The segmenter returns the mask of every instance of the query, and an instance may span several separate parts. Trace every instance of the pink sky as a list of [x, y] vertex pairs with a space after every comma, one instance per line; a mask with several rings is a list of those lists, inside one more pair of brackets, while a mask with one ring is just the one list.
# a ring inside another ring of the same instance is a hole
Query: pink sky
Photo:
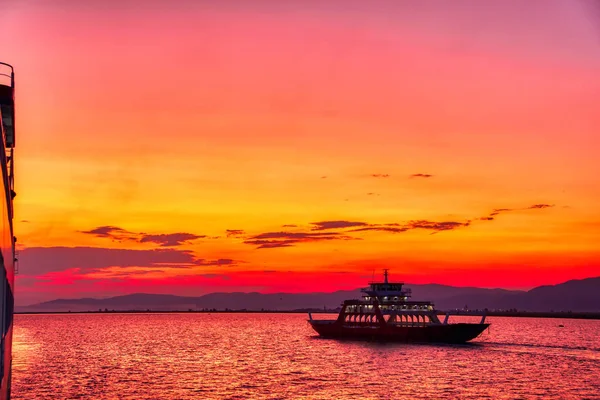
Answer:
[[[3, 1], [2, 60], [15, 65], [17, 76], [18, 161], [16, 230], [21, 257], [16, 296], [17, 305], [60, 297], [103, 296], [141, 291], [195, 295], [216, 291], [322, 291], [361, 286], [374, 269], [389, 268], [395, 277], [410, 282], [521, 288], [599, 275], [599, 171], [600, 29], [596, 4], [584, 1], [469, 1], [420, 3], [337, 1], [123, 2]], [[346, 221], [325, 230], [315, 223]]]

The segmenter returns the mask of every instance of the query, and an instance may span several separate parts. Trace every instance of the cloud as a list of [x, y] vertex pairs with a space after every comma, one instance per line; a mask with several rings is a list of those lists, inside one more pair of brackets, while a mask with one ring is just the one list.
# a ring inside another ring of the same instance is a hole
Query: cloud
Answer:
[[240, 237], [244, 235], [245, 233], [245, 231], [240, 229], [227, 229], [226, 231], [226, 235], [228, 238], [231, 237]]
[[379, 226], [371, 226], [367, 227], [350, 230], [350, 232], [374, 231], [378, 231], [394, 233], [400, 233], [405, 232], [410, 229], [409, 228], [403, 227], [401, 227]]
[[517, 211], [521, 211], [539, 209], [551, 208], [555, 206], [555, 205], [540, 203], [541, 204], [536, 204], [523, 208], [499, 208], [495, 209], [487, 216], [485, 216], [478, 219], [484, 221], [490, 221], [495, 219], [493, 218], [502, 213], [512, 212]]
[[379, 178], [387, 178], [391, 176], [388, 174], [371, 174], [372, 177]]
[[139, 243], [146, 243], [150, 242], [158, 244], [162, 247], [172, 247], [182, 245], [187, 243], [192, 240], [207, 237], [204, 235], [197, 235], [189, 233], [174, 233], [170, 234], [143, 234], [139, 239]]
[[20, 272], [24, 275], [37, 275], [72, 269], [78, 269], [85, 272], [96, 272], [105, 268], [114, 267], [128, 268], [137, 267], [164, 269], [165, 267], [172, 268], [191, 268], [195, 266], [221, 266], [232, 265], [242, 262], [226, 258], [211, 260], [197, 258], [191, 251], [175, 249], [163, 249], [141, 250], [88, 247], [30, 247], [20, 251], [19, 256]]
[[[167, 273], [167, 271], [155, 268], [149, 269], [138, 269], [117, 267], [115, 268], [110, 268], [103, 270], [98, 270], [84, 271], [88, 273], [101, 273], [103, 279], [135, 278], [143, 276]], [[74, 269], [72, 270], [67, 270], [59, 272], [54, 272], [33, 278], [39, 281], [53, 281], [58, 276], [71, 273], [75, 276], [79, 274], [81, 278], [97, 278], [97, 275], [92, 275], [80, 274], [80, 269]]]
[[312, 230], [322, 230], [335, 229], [356, 228], [346, 231], [349, 232], [379, 231], [383, 232], [400, 233], [415, 229], [424, 229], [438, 231], [450, 230], [459, 228], [469, 226], [470, 221], [463, 222], [449, 221], [444, 221], [440, 222], [423, 220], [410, 221], [404, 224], [395, 223], [379, 224], [370, 224], [366, 222], [350, 221], [342, 221], [324, 221], [312, 223], [313, 227]]
[[355, 232], [374, 231], [394, 233], [401, 233], [417, 229], [430, 230], [436, 232], [447, 231], [469, 226], [471, 221], [462, 222], [450, 221], [435, 222], [437, 221], [417, 220], [419, 221], [411, 221], [403, 225], [394, 223], [395, 224], [384, 224], [382, 225], [374, 224], [364, 227], [350, 230], [349, 232]]
[[278, 248], [287, 247], [291, 247], [300, 241], [294, 240], [248, 240], [243, 243], [257, 246], [256, 249]]
[[[310, 232], [292, 232], [286, 231], [261, 233], [248, 238], [243, 243], [255, 246], [259, 249], [289, 247], [302, 243], [331, 240], [360, 240], [360, 237], [352, 236], [353, 233], [376, 231], [396, 234], [414, 230], [424, 230], [429, 231], [433, 234], [465, 228], [471, 226], [472, 220], [459, 221], [453, 220], [447, 221], [413, 220], [403, 223], [395, 223], [375, 224], [362, 221], [332, 220], [330, 221], [310, 222]], [[496, 208], [487, 216], [477, 218], [473, 220], [492, 221], [494, 217], [502, 213], [515, 211], [520, 209]], [[543, 209], [554, 206], [546, 204], [536, 204], [519, 210]], [[283, 225], [287, 227], [294, 227], [297, 225]]]
[[32, 247], [21, 250], [19, 254], [19, 260], [21, 272], [27, 275], [34, 275], [76, 268], [88, 270], [95, 270], [113, 266], [128, 267], [142, 266], [149, 267], [169, 265], [193, 265], [197, 260], [190, 251], [171, 249], [140, 250], [87, 247]]
[[306, 239], [310, 239], [321, 240], [317, 238], [319, 238], [340, 235], [336, 232], [311, 233], [313, 232], [286, 232], [282, 231], [280, 232], [270, 232], [259, 234], [253, 237], [253, 239]]
[[358, 222], [350, 221], [339, 220], [335, 221], [328, 221], [314, 222], [310, 224], [315, 226], [310, 230], [317, 231], [322, 230], [337, 229], [370, 225], [365, 222]]
[[434, 176], [430, 174], [419, 173], [414, 174], [410, 175], [411, 178], [429, 178]]
[[206, 260], [202, 259], [196, 260], [194, 264], [196, 265], [207, 266], [228, 266], [233, 265], [238, 263], [240, 262], [232, 259], [225, 258], [219, 258], [221, 259], [211, 260]]
[[243, 243], [253, 245], [260, 249], [271, 248], [290, 247], [300, 243], [324, 241], [337, 240], [356, 240], [356, 238], [336, 232], [285, 232], [269, 232], [260, 234], [253, 236]]
[[113, 226], [102, 226], [95, 228], [88, 231], [81, 231], [81, 233], [93, 235], [99, 237], [103, 237], [117, 239], [121, 239], [122, 236], [127, 236], [134, 235], [133, 233], [119, 227]]
[[463, 227], [466, 227], [470, 225], [470, 221], [462, 222], [450, 221], [438, 222], [423, 220], [419, 220], [415, 221], [412, 221], [407, 224], [408, 229], [423, 229], [437, 231], [443, 231], [452, 230]]
[[281, 226], [284, 227], [289, 227], [294, 228], [298, 227], [298, 225], [292, 224], [285, 224]]
[[311, 232], [292, 232], [286, 231], [261, 233], [250, 237], [243, 243], [255, 246], [259, 249], [274, 248], [291, 247], [301, 243], [337, 240], [362, 240], [362, 238], [349, 235], [353, 233], [372, 231], [376, 231], [392, 233], [400, 233], [415, 229], [423, 229], [435, 231], [446, 231], [463, 227], [468, 226], [470, 221], [463, 222], [447, 221], [438, 222], [421, 220], [417, 221], [411, 221], [405, 224], [392, 223], [384, 224], [370, 224], [366, 222], [356, 221], [335, 220], [333, 221], [323, 221], [311, 223]]
[[535, 204], [533, 205], [528, 207], [527, 209], [541, 209], [554, 207], [554, 205], [544, 204]]
[[232, 278], [228, 275], [222, 274], [201, 274], [197, 276], [199, 276], [210, 279], [214, 279], [219, 278], [225, 280], [229, 280]]
[[198, 235], [184, 232], [164, 234], [152, 234], [131, 232], [119, 227], [113, 226], [102, 226], [86, 231], [79, 231], [82, 233], [97, 236], [95, 237], [108, 238], [118, 242], [127, 241], [135, 241], [141, 243], [155, 243], [162, 247], [174, 247], [189, 243], [189, 241], [208, 237], [205, 235]]

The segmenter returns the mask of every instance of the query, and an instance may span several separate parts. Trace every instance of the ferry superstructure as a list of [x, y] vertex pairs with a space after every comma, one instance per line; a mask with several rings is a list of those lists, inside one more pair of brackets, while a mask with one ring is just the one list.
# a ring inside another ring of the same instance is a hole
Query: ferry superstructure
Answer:
[[0, 62], [0, 126], [2, 149], [0, 153], [0, 163], [2, 174], [2, 196], [0, 231], [0, 330], [1, 334], [0, 353], [0, 400], [10, 399], [12, 351], [13, 318], [14, 306], [14, 282], [16, 255], [13, 221], [14, 214], [13, 201], [16, 194], [14, 188], [14, 158], [15, 136], [15, 105], [14, 101], [15, 87], [14, 70], [11, 65]]
[[315, 320], [309, 312], [309, 322], [315, 331], [324, 337], [336, 338], [377, 339], [394, 341], [417, 342], [462, 343], [472, 340], [481, 334], [489, 326], [483, 314], [480, 323], [448, 323], [449, 313], [442, 322], [438, 317], [438, 313], [431, 302], [410, 300], [412, 290], [403, 288], [404, 283], [392, 283], [388, 281], [388, 270], [384, 270], [384, 282], [373, 282], [366, 288], [360, 290], [364, 294], [362, 299], [345, 300], [336, 320]]

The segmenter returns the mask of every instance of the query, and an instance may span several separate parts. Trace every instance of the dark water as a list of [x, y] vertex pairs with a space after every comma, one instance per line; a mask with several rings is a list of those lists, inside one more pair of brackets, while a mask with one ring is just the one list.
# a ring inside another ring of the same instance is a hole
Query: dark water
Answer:
[[306, 316], [297, 314], [86, 314], [80, 315], [17, 315], [15, 321], [13, 376], [13, 394], [15, 399], [238, 399], [258, 398], [279, 399], [375, 399], [450, 398], [477, 399], [554, 398], [567, 399], [600, 398], [600, 321], [511, 318], [489, 318], [493, 326], [471, 345], [413, 345], [352, 342], [318, 339], [306, 322]]

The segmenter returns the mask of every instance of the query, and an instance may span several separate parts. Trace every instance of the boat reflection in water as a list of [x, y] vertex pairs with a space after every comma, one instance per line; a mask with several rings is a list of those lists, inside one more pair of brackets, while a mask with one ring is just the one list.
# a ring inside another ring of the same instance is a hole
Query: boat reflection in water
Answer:
[[309, 322], [315, 331], [323, 337], [332, 338], [369, 339], [406, 342], [459, 343], [465, 343], [479, 336], [490, 324], [485, 322], [485, 313], [479, 323], [448, 323], [449, 313], [441, 322], [432, 303], [427, 301], [416, 301], [408, 300], [411, 295], [410, 289], [403, 289], [404, 283], [388, 283], [388, 269], [384, 272], [384, 282], [374, 282], [367, 288], [361, 290], [364, 294], [362, 300], [345, 300], [337, 320], [315, 320], [309, 312]]

